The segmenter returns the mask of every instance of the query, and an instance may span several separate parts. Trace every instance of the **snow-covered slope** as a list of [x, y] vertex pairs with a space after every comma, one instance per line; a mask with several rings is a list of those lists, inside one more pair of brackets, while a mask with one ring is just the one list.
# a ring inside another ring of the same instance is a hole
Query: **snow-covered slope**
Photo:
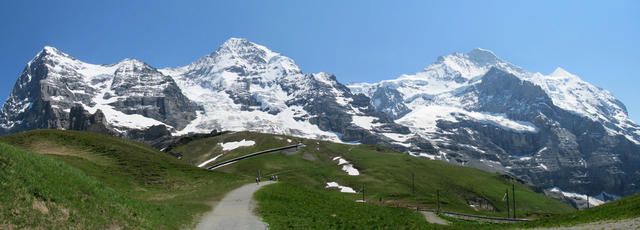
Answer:
[[[370, 104], [368, 98], [354, 95], [332, 75], [327, 73], [304, 74], [291, 59], [245, 39], [231, 38], [223, 44], [214, 52], [186, 66], [173, 68], [157, 69], [137, 60], [129, 59], [110, 65], [95, 65], [80, 61], [52, 47], [46, 47], [28, 64], [3, 108], [0, 120], [3, 133], [11, 133], [35, 128], [82, 129], [98, 123], [100, 130], [108, 129], [109, 133], [135, 138], [159, 135], [158, 131], [179, 135], [190, 133], [207, 133], [213, 130], [249, 130], [261, 132], [283, 134], [340, 142], [359, 143], [374, 143], [403, 146], [408, 144], [390, 139], [383, 133], [397, 133], [408, 134], [408, 128], [396, 125], [386, 114], [377, 112]], [[155, 128], [155, 134], [145, 132], [153, 127], [163, 127], [168, 131]], [[90, 117], [97, 113], [97, 118], [104, 118], [104, 122]], [[77, 115], [71, 112], [77, 107]], [[134, 130], [146, 131], [141, 133]]]
[[[604, 191], [616, 194], [638, 191], [638, 179], [631, 179], [640, 167], [632, 165], [639, 162], [640, 126], [629, 119], [625, 106], [609, 92], [594, 86], [560, 68], [548, 75], [528, 72], [517, 66], [501, 60], [489, 50], [476, 49], [466, 54], [458, 53], [440, 57], [433, 63], [418, 73], [376, 83], [361, 83], [348, 85], [352, 92], [366, 94], [377, 109], [393, 117], [396, 123], [409, 127], [413, 133], [431, 141], [437, 148], [437, 153], [411, 152], [416, 155], [489, 170], [510, 173], [530, 182], [550, 187], [557, 186], [567, 191], [578, 191], [582, 193], [598, 194]], [[629, 161], [620, 161], [621, 157]], [[617, 182], [605, 182], [610, 179]]]
[[[460, 108], [470, 107], [477, 101], [472, 98], [456, 98], [452, 95], [457, 91], [478, 83], [483, 75], [493, 67], [497, 68], [540, 86], [552, 100], [555, 105], [561, 108], [604, 124], [610, 134], [615, 135], [620, 134], [625, 136], [631, 141], [640, 144], [640, 130], [638, 125], [629, 119], [625, 106], [608, 91], [594, 86], [561, 68], [557, 68], [554, 72], [548, 75], [528, 72], [519, 67], [499, 59], [493, 52], [477, 48], [466, 54], [458, 53], [439, 57], [435, 63], [428, 66], [424, 70], [413, 75], [403, 75], [396, 79], [390, 80], [384, 80], [378, 83], [359, 83], [347, 85], [355, 93], [362, 93], [372, 98], [373, 105], [397, 119], [411, 111], [422, 110], [429, 106], [437, 106], [433, 109], [427, 110], [447, 114]], [[376, 94], [380, 95], [384, 91], [399, 92], [390, 97], [376, 97]], [[404, 104], [405, 111], [397, 111], [398, 104]], [[389, 100], [397, 102], [386, 105], [381, 102]], [[428, 123], [435, 124], [436, 119], [429, 119]], [[453, 119], [450, 115], [444, 119]], [[418, 113], [409, 116], [419, 116]], [[394, 97], [401, 96], [400, 100]]]
[[[187, 66], [181, 67], [160, 69], [165, 75], [172, 76], [189, 99], [201, 105], [204, 110], [198, 114], [198, 118], [175, 134], [182, 134], [190, 132], [207, 132], [212, 129], [235, 130], [251, 130], [261, 132], [294, 135], [309, 138], [337, 141], [350, 141], [343, 138], [344, 127], [339, 127], [336, 123], [349, 123], [348, 119], [368, 114], [358, 109], [368, 110], [368, 104], [355, 106], [348, 104], [354, 100], [348, 89], [336, 81], [335, 77], [327, 73], [303, 74], [299, 67], [289, 58], [245, 39], [231, 38], [216, 51]], [[334, 120], [335, 125], [324, 125], [323, 116], [341, 112], [337, 115], [344, 121]], [[320, 111], [313, 107], [319, 104], [318, 99], [328, 106]]]
[[[180, 120], [172, 118], [177, 115], [189, 118], [189, 111], [195, 115], [195, 105], [184, 98], [174, 81], [146, 64], [137, 60], [127, 59], [115, 64], [107, 65], [96, 65], [82, 62], [52, 47], [46, 47], [28, 63], [3, 107], [0, 125], [5, 131], [12, 132], [37, 128], [68, 128], [69, 122], [68, 117], [72, 107], [78, 104], [90, 113], [102, 112], [114, 131], [120, 132], [131, 129], [143, 129], [155, 125], [165, 125], [172, 128], [179, 128], [184, 125]], [[150, 107], [161, 107], [161, 112], [156, 109]], [[167, 100], [173, 100], [175, 103], [168, 103]]]

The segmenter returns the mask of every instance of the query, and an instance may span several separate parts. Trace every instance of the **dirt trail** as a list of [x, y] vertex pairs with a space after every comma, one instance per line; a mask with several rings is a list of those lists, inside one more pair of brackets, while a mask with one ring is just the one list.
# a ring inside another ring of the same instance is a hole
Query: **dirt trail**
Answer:
[[214, 209], [203, 216], [195, 229], [200, 230], [223, 229], [227, 230], [240, 229], [268, 229], [268, 227], [259, 217], [255, 216], [253, 212], [254, 204], [252, 200], [253, 194], [255, 192], [262, 186], [274, 183], [270, 181], [262, 182], [258, 185], [254, 183], [247, 184], [226, 194], [224, 198], [218, 202]]
[[433, 212], [425, 211], [421, 211], [421, 212], [425, 217], [427, 221], [427, 222], [435, 224], [446, 225], [450, 224], [445, 220], [439, 217]]

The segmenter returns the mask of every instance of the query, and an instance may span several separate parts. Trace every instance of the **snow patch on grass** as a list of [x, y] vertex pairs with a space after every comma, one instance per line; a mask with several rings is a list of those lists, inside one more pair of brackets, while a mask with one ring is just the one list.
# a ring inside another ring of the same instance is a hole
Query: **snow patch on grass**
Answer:
[[203, 167], [208, 164], [214, 161], [218, 158], [224, 154], [220, 154], [216, 156], [198, 165], [198, 167], [201, 167], [199, 168]]
[[232, 142], [223, 143], [219, 144], [222, 146], [224, 152], [225, 151], [230, 151], [237, 148], [242, 147], [254, 146], [255, 142], [251, 140], [247, 140], [243, 139], [242, 141]]
[[340, 192], [345, 193], [350, 193], [355, 194], [356, 192], [355, 190], [351, 188], [346, 186], [342, 186], [340, 185], [336, 182], [327, 182], [327, 186], [326, 184], [325, 188], [336, 188], [340, 189]]
[[338, 161], [338, 166], [342, 165], [342, 170], [348, 173], [348, 175], [352, 176], [356, 176], [360, 175], [359, 171], [355, 168], [354, 168], [353, 164], [349, 163], [348, 161], [341, 157], [335, 157], [334, 156], [333, 161]]

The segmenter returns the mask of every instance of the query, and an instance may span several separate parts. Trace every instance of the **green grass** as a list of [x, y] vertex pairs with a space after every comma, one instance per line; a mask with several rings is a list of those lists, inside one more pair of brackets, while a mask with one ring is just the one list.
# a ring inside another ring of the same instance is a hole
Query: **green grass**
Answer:
[[165, 214], [152, 204], [138, 202], [119, 193], [103, 183], [64, 163], [47, 156], [43, 156], [17, 149], [4, 143], [0, 143], [0, 185], [1, 189], [0, 198], [0, 228], [5, 229], [41, 228], [78, 229], [96, 229], [112, 227], [139, 228], [152, 228], [157, 224], [149, 221], [160, 218]]
[[[436, 208], [436, 191], [440, 190], [443, 210], [490, 216], [506, 216], [505, 202], [501, 200], [505, 190], [515, 182], [498, 174], [410, 156], [384, 147], [369, 145], [348, 145], [284, 136], [246, 132], [230, 133], [214, 137], [199, 139], [175, 147], [171, 152], [183, 154], [182, 161], [137, 142], [95, 133], [49, 130], [38, 130], [0, 137], [0, 157], [0, 228], [73, 229], [96, 229], [121, 227], [127, 229], [182, 229], [192, 227], [197, 216], [211, 208], [207, 203], [221, 198], [225, 193], [245, 183], [251, 183], [259, 169], [264, 178], [277, 174], [284, 183], [268, 186], [255, 194], [260, 203], [258, 212], [274, 229], [291, 228], [345, 229], [349, 228], [384, 229], [411, 229], [434, 228], [457, 229], [487, 229], [540, 227], [578, 224], [596, 221], [639, 217], [638, 195], [583, 211], [575, 211], [568, 205], [534, 192], [526, 185], [516, 183], [516, 188], [519, 217], [535, 218], [552, 216], [528, 223], [514, 224], [492, 224], [455, 220], [447, 227], [424, 223], [422, 216], [404, 207]], [[217, 162], [257, 151], [288, 145], [302, 141], [307, 146], [297, 151], [280, 152], [247, 159], [218, 169], [213, 172], [192, 166], [219, 154], [225, 153]], [[362, 194], [347, 194], [323, 187], [332, 180], [360, 191], [366, 185], [366, 204], [353, 202]], [[350, 161], [361, 172], [360, 176], [348, 176], [331, 158], [340, 156]], [[218, 144], [243, 139], [256, 141], [256, 145], [224, 152]], [[484, 199], [495, 207], [494, 211], [472, 209], [466, 201]], [[415, 195], [412, 191], [411, 174], [415, 174]]]
[[[70, 131], [48, 130], [36, 130], [17, 134], [0, 137], [0, 141], [22, 149], [42, 154], [47, 156], [31, 154], [27, 156], [34, 159], [46, 159], [46, 165], [61, 165], [65, 170], [70, 169], [75, 174], [99, 184], [112, 195], [89, 194], [70, 195], [67, 200], [59, 198], [53, 199], [47, 198], [45, 203], [51, 207], [64, 206], [71, 213], [86, 213], [80, 206], [68, 205], [68, 200], [86, 200], [92, 203], [108, 202], [105, 197], [118, 197], [127, 201], [134, 211], [103, 210], [98, 214], [87, 212], [86, 219], [76, 225], [82, 229], [91, 229], [95, 226], [102, 226], [106, 223], [133, 229], [180, 229], [191, 226], [198, 214], [210, 210], [209, 201], [218, 200], [227, 192], [245, 183], [251, 182], [251, 178], [226, 173], [214, 172], [194, 167], [145, 145], [137, 142], [100, 134]], [[40, 219], [32, 217], [41, 214], [26, 210], [23, 219], [3, 213], [1, 223], [22, 226], [48, 226], [45, 228], [66, 228], [66, 226], [41, 221], [51, 219], [58, 215], [54, 210]], [[55, 174], [61, 169], [56, 168], [28, 169], [21, 170], [32, 170], [32, 174], [25, 174], [24, 180], [39, 180]], [[26, 181], [13, 185], [18, 193], [2, 194], [7, 199], [19, 199], [23, 193], [39, 183]], [[50, 181], [48, 189], [52, 191], [75, 183], [67, 180], [65, 176], [45, 180]], [[11, 164], [21, 168], [29, 167], [25, 161], [17, 161]], [[24, 199], [34, 199], [29, 191]], [[12, 155], [2, 152], [3, 159]], [[3, 187], [8, 178], [2, 178]], [[130, 220], [120, 216], [133, 216]], [[102, 220], [100, 216], [105, 216], [106, 222]]]
[[599, 222], [604, 222], [628, 219], [640, 217], [640, 194], [637, 194], [607, 203], [603, 205], [588, 209], [576, 211], [564, 214], [556, 215], [550, 217], [542, 218], [533, 221], [511, 224], [500, 224], [476, 221], [456, 219], [451, 217], [441, 216], [452, 224], [448, 228], [455, 229], [516, 229], [539, 228], [562, 227], [566, 227]]
[[[335, 181], [342, 185], [349, 186], [359, 191], [365, 185], [367, 200], [386, 205], [436, 208], [436, 191], [440, 190], [443, 210], [491, 216], [506, 216], [506, 204], [502, 199], [505, 189], [516, 183], [518, 213], [520, 217], [533, 217], [572, 212], [573, 208], [559, 201], [534, 192], [528, 186], [506, 179], [502, 175], [454, 165], [443, 162], [413, 157], [382, 147], [370, 145], [349, 145], [284, 136], [246, 132], [237, 132], [190, 142], [174, 149], [175, 153], [182, 153], [191, 164], [198, 164], [213, 156], [224, 153], [216, 162], [253, 152], [291, 144], [287, 139], [291, 139], [292, 143], [303, 142], [307, 147], [303, 148], [297, 153], [274, 153], [248, 159], [217, 169], [219, 171], [254, 177], [259, 169], [266, 176], [276, 174], [284, 181], [317, 190], [328, 191], [324, 187], [326, 182]], [[360, 172], [361, 176], [349, 176], [331, 159], [336, 156], [341, 156], [353, 163]], [[228, 152], [223, 152], [218, 144], [243, 139], [256, 141], [254, 146], [241, 148]], [[481, 210], [476, 211], [467, 204], [467, 200], [484, 199], [495, 207], [494, 211]], [[415, 195], [412, 191], [411, 173], [415, 174]], [[359, 196], [345, 195], [349, 199], [355, 200]], [[339, 193], [334, 190], [330, 192]]]
[[631, 196], [627, 197], [592, 208], [578, 211], [567, 214], [541, 219], [519, 225], [523, 227], [543, 227], [566, 226], [572, 226], [585, 223], [604, 221], [612, 221], [633, 218], [640, 217], [640, 194], [636, 194]]
[[429, 225], [421, 214], [405, 208], [396, 208], [370, 204], [356, 203], [348, 199], [344, 199], [339, 193], [329, 193], [289, 183], [278, 183], [264, 187], [253, 195], [258, 202], [258, 207], [256, 211], [269, 225], [270, 229], [391, 229], [425, 229], [435, 227]]

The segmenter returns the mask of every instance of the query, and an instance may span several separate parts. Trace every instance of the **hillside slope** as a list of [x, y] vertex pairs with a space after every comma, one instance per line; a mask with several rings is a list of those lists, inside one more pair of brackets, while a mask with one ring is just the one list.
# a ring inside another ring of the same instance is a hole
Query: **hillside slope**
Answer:
[[[307, 146], [294, 150], [262, 155], [241, 161], [213, 170], [255, 177], [259, 171], [262, 176], [278, 175], [282, 181], [317, 190], [327, 190], [327, 182], [335, 182], [341, 186], [347, 186], [360, 193], [364, 185], [366, 201], [387, 205], [416, 206], [428, 208], [437, 208], [436, 194], [439, 189], [442, 206], [445, 210], [496, 216], [506, 216], [506, 203], [502, 200], [506, 189], [515, 183], [518, 200], [518, 212], [522, 217], [571, 212], [572, 208], [564, 203], [535, 192], [528, 186], [517, 182], [502, 175], [450, 164], [444, 162], [412, 157], [384, 147], [369, 145], [350, 145], [277, 135], [248, 132], [237, 132], [195, 140], [171, 149], [171, 154], [182, 154], [183, 160], [191, 164], [205, 166], [250, 153], [300, 142]], [[363, 199], [361, 194], [342, 193], [350, 199]], [[414, 175], [415, 193], [412, 192], [412, 174]], [[237, 147], [232, 149], [228, 146]]]
[[[72, 131], [46, 130], [36, 130], [17, 134], [0, 137], [2, 148], [0, 152], [3, 191], [11, 191], [0, 195], [9, 205], [0, 205], [2, 209], [0, 224], [19, 228], [88, 229], [113, 228], [140, 229], [181, 229], [192, 225], [196, 215], [209, 210], [208, 201], [219, 199], [226, 192], [242, 184], [250, 182], [250, 178], [200, 169], [189, 165], [140, 143], [101, 134]], [[37, 154], [32, 153], [9, 146], [5, 142]]]
[[48, 156], [44, 156], [21, 150], [0, 142], [0, 177], [2, 192], [0, 196], [0, 228], [5, 229], [66, 229], [88, 229], [125, 228], [140, 229], [157, 227], [158, 218], [166, 214], [159, 210], [161, 206], [137, 201], [118, 192], [96, 179], [87, 175], [82, 172]]
[[630, 196], [595, 207], [549, 218], [542, 219], [528, 223], [521, 224], [520, 226], [527, 227], [543, 227], [566, 226], [573, 226], [586, 223], [601, 222], [613, 222], [627, 219], [640, 217], [640, 194], [637, 194]]

